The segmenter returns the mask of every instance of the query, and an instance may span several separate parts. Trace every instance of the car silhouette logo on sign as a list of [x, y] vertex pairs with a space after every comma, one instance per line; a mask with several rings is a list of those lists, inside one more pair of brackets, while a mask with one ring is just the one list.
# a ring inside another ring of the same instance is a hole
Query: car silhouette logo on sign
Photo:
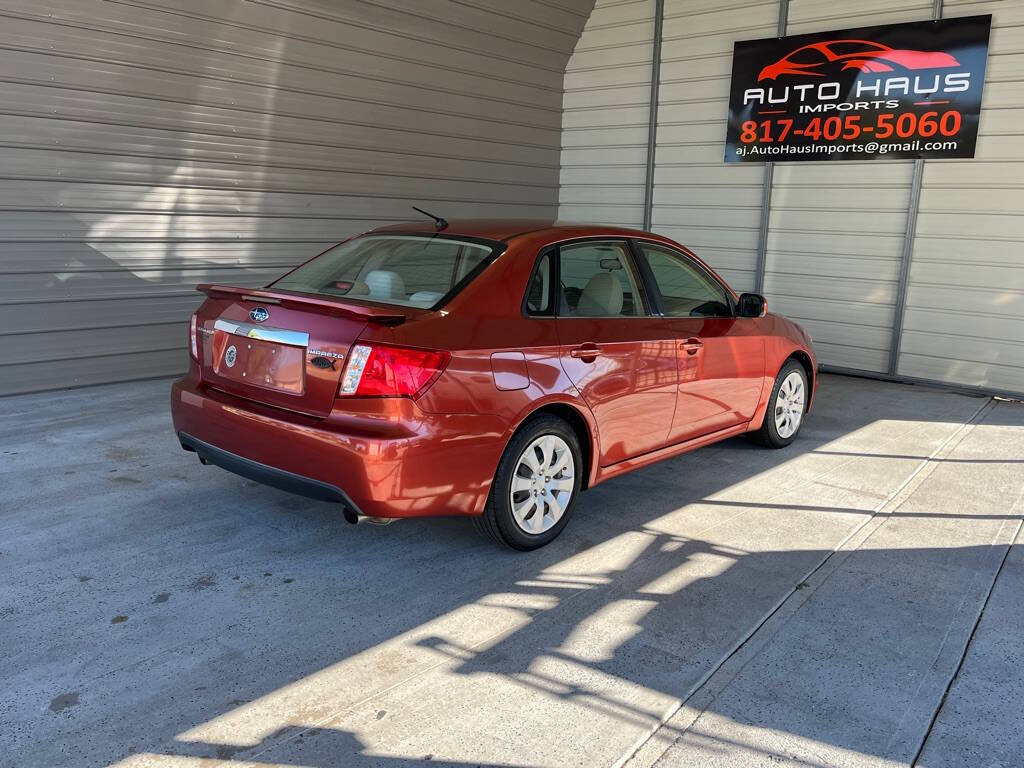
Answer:
[[256, 322], [265, 322], [269, 317], [269, 311], [264, 307], [259, 306], [252, 309], [249, 314], [251, 319]]
[[827, 69], [832, 68], [835, 72], [853, 70], [868, 73], [896, 72], [906, 70], [939, 69], [959, 66], [959, 61], [947, 52], [897, 49], [870, 40], [833, 40], [808, 44], [792, 51], [779, 60], [763, 68], [757, 80], [774, 80], [783, 75], [801, 75], [813, 77], [824, 77]]

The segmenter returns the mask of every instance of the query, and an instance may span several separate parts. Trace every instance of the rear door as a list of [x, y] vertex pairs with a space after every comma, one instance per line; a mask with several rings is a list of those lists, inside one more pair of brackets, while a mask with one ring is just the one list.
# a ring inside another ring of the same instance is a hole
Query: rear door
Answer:
[[760, 396], [764, 364], [764, 341], [757, 323], [754, 319], [735, 317], [729, 291], [698, 262], [681, 251], [658, 244], [642, 241], [634, 241], [654, 284], [655, 299], [674, 334], [678, 373], [678, 401], [667, 442], [672, 444], [695, 438], [748, 421], [752, 418]]
[[583, 241], [559, 246], [556, 267], [561, 290], [556, 322], [562, 366], [596, 417], [599, 433], [601, 467], [663, 447], [675, 410], [677, 377], [674, 334], [662, 318], [651, 316], [627, 241], [610, 239]]

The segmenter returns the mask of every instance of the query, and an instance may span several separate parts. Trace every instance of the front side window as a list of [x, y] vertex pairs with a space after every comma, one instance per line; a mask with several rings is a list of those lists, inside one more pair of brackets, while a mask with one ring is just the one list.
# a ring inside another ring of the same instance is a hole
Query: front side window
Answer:
[[631, 269], [627, 244], [617, 242], [584, 242], [561, 246], [559, 250], [559, 268], [562, 294], [559, 314], [565, 316], [592, 317], [637, 316], [645, 314], [635, 277]]
[[725, 288], [683, 255], [669, 249], [647, 243], [638, 243], [647, 260], [662, 297], [665, 316], [674, 317], [698, 317], [731, 316], [731, 307]]
[[354, 239], [336, 246], [272, 284], [274, 288], [299, 292], [360, 299], [381, 303], [425, 308], [434, 306], [495, 252], [495, 247], [467, 241], [440, 237], [405, 235], [373, 235]]

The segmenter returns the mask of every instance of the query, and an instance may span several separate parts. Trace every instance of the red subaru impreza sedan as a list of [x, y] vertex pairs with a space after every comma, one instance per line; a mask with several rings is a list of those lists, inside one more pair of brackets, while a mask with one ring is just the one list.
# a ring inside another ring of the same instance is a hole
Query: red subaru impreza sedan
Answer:
[[691, 251], [659, 234], [615, 227], [526, 221], [437, 221], [436, 225], [410, 224], [384, 227], [345, 241], [300, 266], [262, 290], [201, 284], [207, 299], [191, 319], [191, 367], [172, 387], [173, 422], [181, 445], [207, 462], [278, 488], [344, 505], [346, 519], [452, 515], [473, 516], [481, 530], [507, 546], [525, 550], [545, 545], [563, 530], [582, 490], [623, 473], [741, 433], [752, 433], [766, 446], [781, 447], [796, 439], [818, 382], [811, 339], [797, 324], [766, 311], [763, 296], [736, 293]]

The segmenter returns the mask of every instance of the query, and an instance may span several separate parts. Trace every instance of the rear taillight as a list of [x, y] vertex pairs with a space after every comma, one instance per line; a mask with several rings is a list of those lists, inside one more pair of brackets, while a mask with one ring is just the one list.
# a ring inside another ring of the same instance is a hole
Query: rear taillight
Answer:
[[424, 392], [440, 375], [451, 358], [449, 352], [376, 345], [357, 344], [351, 348], [339, 388], [339, 396], [416, 397]]
[[190, 322], [190, 346], [191, 356], [198, 361], [198, 339], [197, 318], [197, 314], [193, 312]]

